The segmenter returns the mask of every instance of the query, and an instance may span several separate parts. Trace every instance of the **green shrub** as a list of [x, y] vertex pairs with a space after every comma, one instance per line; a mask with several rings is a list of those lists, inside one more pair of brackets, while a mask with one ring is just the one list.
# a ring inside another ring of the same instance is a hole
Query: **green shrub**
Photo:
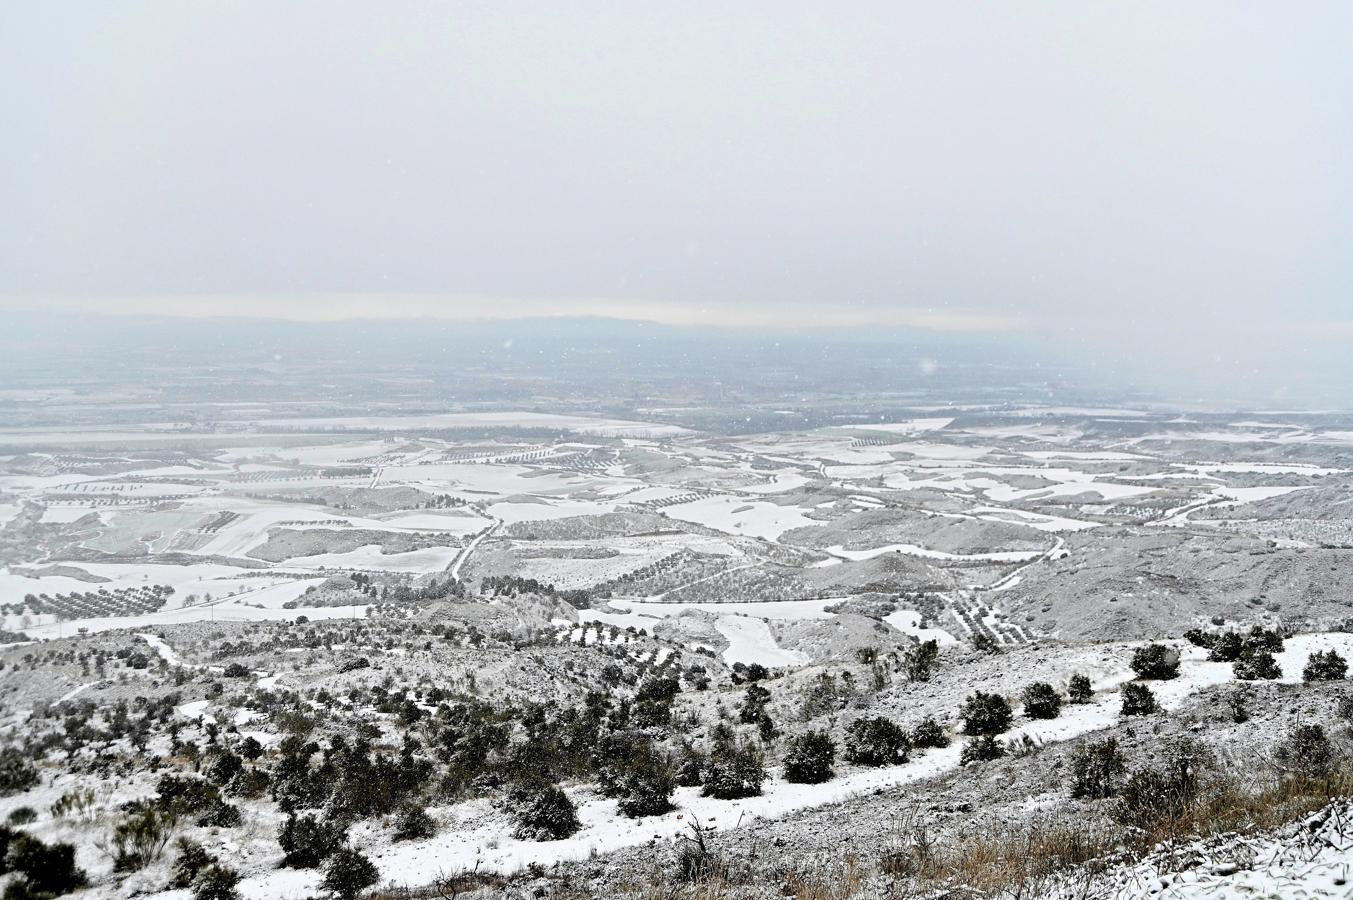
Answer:
[[909, 680], [922, 682], [929, 681], [938, 662], [939, 649], [937, 641], [932, 639], [919, 644], [907, 651], [904, 664]]
[[212, 813], [221, 801], [219, 789], [213, 784], [202, 778], [164, 775], [157, 784], [157, 804], [165, 812], [178, 817], [203, 815]]
[[960, 764], [966, 766], [976, 762], [984, 762], [998, 759], [1006, 755], [1006, 747], [991, 735], [984, 735], [968, 742], [964, 745], [960, 757]]
[[1154, 643], [1135, 649], [1130, 666], [1138, 678], [1146, 680], [1168, 680], [1177, 677], [1180, 664], [1180, 655], [1178, 651], [1164, 645]]
[[1187, 739], [1173, 743], [1167, 748], [1162, 766], [1158, 769], [1147, 768], [1136, 770], [1130, 775], [1120, 791], [1114, 811], [1115, 817], [1124, 824], [1149, 829], [1160, 823], [1182, 818], [1197, 801], [1201, 790], [1203, 772], [1211, 766], [1211, 755], [1197, 742]]
[[1091, 682], [1088, 676], [1079, 673], [1072, 675], [1069, 681], [1067, 694], [1069, 702], [1076, 704], [1088, 703], [1093, 696], [1093, 690]]
[[1301, 777], [1324, 778], [1333, 774], [1341, 760], [1340, 755], [1329, 739], [1323, 727], [1317, 724], [1304, 724], [1294, 727], [1275, 752], [1275, 757], [1287, 772]]
[[912, 729], [910, 736], [912, 746], [918, 749], [941, 748], [947, 747], [950, 742], [950, 738], [944, 728], [932, 717], [927, 717]]
[[242, 817], [238, 808], [218, 798], [194, 820], [199, 827], [218, 827], [225, 828], [238, 826], [242, 822]]
[[241, 876], [234, 870], [216, 863], [212, 863], [200, 872], [193, 881], [192, 888], [194, 900], [240, 900], [237, 888]]
[[25, 806], [14, 808], [8, 815], [6, 821], [11, 825], [20, 826], [30, 824], [38, 819], [38, 814], [36, 810], [31, 807]]
[[7, 898], [10, 890], [17, 887], [22, 893], [18, 895], [36, 900], [63, 895], [85, 885], [88, 877], [75, 863], [75, 847], [68, 843], [46, 844], [37, 838], [23, 833], [17, 833], [10, 842], [5, 859], [10, 871], [22, 875], [22, 880], [10, 884], [6, 891]]
[[1244, 649], [1245, 643], [1242, 637], [1237, 633], [1229, 631], [1216, 636], [1210, 645], [1208, 660], [1216, 662], [1233, 662], [1239, 658]]
[[546, 841], [559, 840], [569, 837], [580, 828], [574, 804], [560, 788], [547, 782], [531, 781], [517, 785], [508, 793], [507, 804], [514, 822], [514, 836], [521, 840]]
[[906, 761], [911, 742], [905, 730], [892, 721], [884, 717], [857, 718], [847, 729], [843, 755], [846, 760], [854, 765], [873, 766], [895, 765]]
[[701, 794], [719, 799], [739, 799], [759, 795], [766, 775], [761, 751], [750, 742], [739, 745], [727, 744], [716, 746], [711, 753], [704, 775]]
[[708, 756], [703, 752], [686, 741], [683, 741], [678, 752], [675, 773], [675, 780], [678, 785], [685, 787], [700, 786], [703, 782], [703, 774], [708, 762]]
[[1008, 730], [1013, 719], [1013, 712], [1006, 698], [998, 694], [977, 691], [965, 700], [960, 710], [960, 714], [964, 724], [964, 733], [971, 736], [989, 736], [1003, 733]]
[[[620, 798], [619, 808], [626, 816], [635, 817], [662, 814], [671, 809], [670, 797], [676, 785], [673, 763], [670, 758], [657, 747], [652, 738], [642, 732], [630, 731], [610, 734], [601, 739], [591, 761], [598, 771], [598, 784], [604, 796]], [[760, 689], [758, 685], [752, 684], [749, 689]]]
[[57, 819], [76, 818], [88, 819], [94, 816], [96, 805], [96, 798], [93, 791], [87, 788], [68, 791], [62, 794], [49, 808], [52, 816]]
[[783, 765], [783, 778], [789, 783], [812, 784], [822, 783], [831, 779], [834, 774], [832, 766], [835, 755], [835, 746], [827, 734], [821, 731], [809, 731], [792, 739], [785, 755]]
[[395, 825], [394, 836], [395, 840], [410, 840], [425, 839], [433, 836], [436, 832], [436, 823], [421, 805], [413, 801], [406, 801], [399, 811], [395, 819]]
[[1121, 714], [1125, 716], [1144, 716], [1158, 711], [1159, 707], [1154, 693], [1144, 684], [1134, 682], [1124, 685], [1121, 694], [1122, 705]]
[[668, 759], [654, 752], [640, 764], [631, 768], [622, 781], [621, 799], [618, 804], [619, 811], [627, 817], [636, 818], [666, 813], [673, 808], [671, 800], [676, 784], [672, 766]]
[[1348, 667], [1346, 660], [1334, 650], [1318, 651], [1311, 654], [1303, 671], [1303, 678], [1305, 682], [1320, 681], [1331, 681], [1345, 679]]
[[322, 820], [311, 814], [298, 816], [293, 812], [279, 830], [278, 842], [284, 853], [283, 866], [300, 869], [317, 867], [344, 844], [346, 837], [346, 828], [337, 823]]
[[170, 887], [180, 889], [189, 888], [200, 873], [216, 861], [200, 843], [181, 836], [176, 842], [178, 852], [171, 875]]
[[739, 709], [739, 721], [745, 724], [754, 724], [760, 721], [761, 717], [766, 714], [765, 708], [771, 698], [769, 690], [757, 683], [751, 683], [746, 689], [743, 701]]
[[1031, 719], [1047, 720], [1057, 718], [1061, 711], [1062, 699], [1054, 687], [1046, 682], [1036, 682], [1027, 686], [1022, 693], [1022, 701], [1025, 715]]
[[1245, 652], [1252, 652], [1265, 651], [1271, 653], [1283, 652], [1285, 639], [1283, 632], [1279, 628], [1266, 629], [1262, 626], [1256, 625], [1251, 628], [1249, 635], [1245, 639]]
[[1085, 742], [1078, 744], [1072, 753], [1070, 762], [1071, 774], [1071, 797], [1079, 799], [1103, 799], [1113, 796], [1117, 789], [1117, 781], [1126, 771], [1125, 758], [1119, 750], [1116, 739], [1110, 738], [1097, 742]]
[[352, 900], [367, 888], [377, 883], [380, 873], [368, 858], [356, 850], [344, 847], [337, 850], [329, 859], [321, 885], [341, 900]]
[[15, 747], [6, 747], [0, 749], [0, 797], [7, 796], [26, 791], [37, 785], [39, 781], [38, 771], [31, 763], [27, 754]]
[[115, 827], [109, 845], [114, 872], [131, 872], [138, 871], [159, 858], [172, 835], [176, 820], [172, 814], [165, 813], [150, 805], [145, 805]]
[[1243, 655], [1233, 663], [1233, 671], [1236, 678], [1240, 680], [1250, 681], [1255, 680], [1276, 680], [1282, 676], [1281, 668], [1272, 653], [1266, 650], [1257, 650]]

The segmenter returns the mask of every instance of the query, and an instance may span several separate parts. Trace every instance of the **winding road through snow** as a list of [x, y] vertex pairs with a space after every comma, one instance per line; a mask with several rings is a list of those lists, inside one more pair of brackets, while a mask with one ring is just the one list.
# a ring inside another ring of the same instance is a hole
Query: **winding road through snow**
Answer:
[[471, 540], [453, 562], [449, 570], [450, 577], [455, 581], [461, 581], [460, 572], [466, 562], [481, 543], [502, 525], [504, 520], [500, 519], [494, 519], [493, 523], [482, 531]]

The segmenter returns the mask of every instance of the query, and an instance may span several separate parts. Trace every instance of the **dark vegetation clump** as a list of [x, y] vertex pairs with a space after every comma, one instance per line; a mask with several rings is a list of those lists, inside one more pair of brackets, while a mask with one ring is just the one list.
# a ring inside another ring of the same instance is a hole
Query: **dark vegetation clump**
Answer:
[[873, 766], [895, 765], [906, 761], [911, 745], [911, 740], [906, 731], [894, 722], [884, 717], [869, 717], [854, 720], [847, 730], [843, 755], [846, 760], [854, 765]]
[[786, 781], [791, 783], [814, 784], [826, 782], [834, 776], [833, 765], [835, 754], [835, 745], [826, 733], [819, 731], [809, 731], [792, 739], [789, 744], [783, 763], [783, 776]]
[[557, 785], [539, 781], [528, 781], [514, 786], [507, 796], [507, 806], [514, 822], [514, 836], [520, 840], [548, 841], [561, 840], [574, 834], [580, 827], [574, 804]]
[[1102, 741], [1080, 742], [1072, 753], [1070, 762], [1071, 776], [1071, 797], [1079, 799], [1101, 800], [1113, 796], [1117, 791], [1119, 781], [1126, 771], [1126, 761], [1119, 749], [1116, 739], [1109, 738]]
[[964, 745], [960, 757], [960, 764], [966, 766], [975, 763], [991, 761], [1003, 757], [1008, 753], [1004, 744], [998, 741], [991, 735], [984, 735], [970, 741]]
[[1145, 680], [1169, 680], [1178, 676], [1180, 663], [1179, 651], [1164, 645], [1153, 643], [1136, 649], [1133, 654], [1130, 665], [1137, 678]]
[[1031, 719], [1045, 720], [1057, 718], [1060, 714], [1062, 703], [1062, 698], [1053, 686], [1045, 682], [1036, 682], [1027, 686], [1022, 693], [1022, 701], [1025, 715]]
[[1008, 730], [1013, 720], [1013, 712], [1006, 698], [998, 694], [976, 691], [965, 700], [960, 710], [960, 716], [963, 720], [964, 733], [971, 736], [990, 736], [1003, 733]]
[[1144, 684], [1132, 682], [1123, 686], [1121, 693], [1121, 714], [1125, 716], [1144, 716], [1158, 711], [1159, 707], [1155, 694]]
[[735, 744], [730, 741], [718, 744], [712, 749], [702, 782], [702, 795], [723, 799], [738, 799], [760, 795], [766, 776], [763, 755], [755, 745], [749, 742]]

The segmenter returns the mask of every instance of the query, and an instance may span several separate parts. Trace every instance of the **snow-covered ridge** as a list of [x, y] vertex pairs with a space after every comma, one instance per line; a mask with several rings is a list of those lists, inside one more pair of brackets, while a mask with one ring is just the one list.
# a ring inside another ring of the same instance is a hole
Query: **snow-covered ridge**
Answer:
[[[384, 879], [411, 886], [426, 884], [445, 874], [473, 870], [511, 873], [530, 865], [581, 860], [603, 853], [654, 841], [673, 841], [688, 833], [692, 818], [716, 829], [728, 829], [763, 819], [775, 819], [803, 809], [828, 805], [880, 789], [911, 783], [958, 768], [963, 739], [959, 737], [947, 748], [929, 750], [902, 765], [854, 771], [818, 785], [790, 784], [776, 777], [767, 781], [761, 796], [732, 801], [701, 797], [698, 788], [678, 788], [673, 798], [676, 809], [664, 815], [636, 820], [621, 816], [615, 800], [602, 798], [589, 787], [568, 788], [583, 827], [570, 838], [545, 843], [513, 839], [511, 823], [493, 799], [459, 803], [443, 811], [449, 825], [433, 839], [376, 847], [371, 854]], [[1022, 721], [1003, 738], [1017, 741], [1026, 736], [1039, 743], [1068, 741], [1112, 725], [1120, 718], [1118, 688], [1134, 678], [1125, 653], [1120, 661], [1095, 679], [1096, 696], [1090, 704], [1064, 706], [1060, 717], [1045, 721]], [[1202, 649], [1182, 644], [1181, 671], [1176, 679], [1149, 683], [1163, 709], [1176, 709], [1201, 690], [1233, 680], [1231, 664], [1207, 661]], [[1346, 656], [1353, 655], [1353, 633], [1321, 633], [1292, 636], [1276, 657], [1283, 670], [1283, 683], [1299, 683], [1308, 656], [1318, 650], [1334, 649]], [[281, 871], [254, 876], [240, 885], [248, 900], [300, 900], [315, 887], [297, 872]]]

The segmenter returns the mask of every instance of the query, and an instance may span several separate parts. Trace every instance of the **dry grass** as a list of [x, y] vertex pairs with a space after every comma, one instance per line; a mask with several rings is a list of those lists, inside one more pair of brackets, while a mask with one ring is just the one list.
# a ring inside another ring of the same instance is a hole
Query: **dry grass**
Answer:
[[1180, 815], [1155, 820], [1148, 828], [1112, 825], [1106, 818], [1096, 821], [1048, 818], [1017, 826], [961, 832], [938, 841], [919, 815], [901, 816], [895, 824], [893, 846], [875, 865], [847, 853], [809, 869], [792, 870], [775, 864], [756, 864], [755, 857], [732, 863], [707, 846], [700, 847], [707, 860], [693, 880], [671, 879], [658, 874], [644, 884], [633, 885], [624, 893], [639, 900], [728, 900], [744, 895], [748, 887], [773, 887], [777, 895], [798, 900], [847, 900], [860, 895], [873, 874], [883, 875], [890, 898], [1038, 898], [1056, 889], [1073, 895], [1088, 891], [1095, 877], [1110, 866], [1135, 861], [1156, 850], [1201, 838], [1268, 831], [1300, 820], [1338, 798], [1353, 796], [1353, 775], [1339, 772], [1327, 778], [1273, 777], [1256, 792], [1254, 774], [1215, 774], [1201, 783], [1197, 794]]
[[[867, 896], [896, 900], [990, 898], [1032, 900], [1055, 891], [1064, 896], [1090, 896], [1096, 877], [1112, 866], [1130, 864], [1154, 852], [1181, 849], [1197, 839], [1270, 831], [1301, 820], [1338, 799], [1353, 797], [1353, 774], [1336, 767], [1326, 778], [1284, 773], [1252, 759], [1249, 772], [1237, 767], [1221, 772], [1207, 765], [1182, 802], [1175, 794], [1169, 802], [1140, 804], [1126, 825], [1112, 821], [1116, 800], [1101, 801], [1098, 816], [1048, 817], [998, 828], [980, 821], [938, 838], [919, 812], [904, 813], [895, 820], [889, 848], [879, 859], [862, 859], [848, 847], [807, 864], [787, 865], [782, 855], [754, 841], [734, 854], [718, 846], [712, 834], [696, 825], [678, 849], [675, 868], [668, 859], [654, 859], [649, 875], [609, 893], [639, 900], [734, 900], [771, 895], [798, 900], [846, 900]], [[490, 874], [467, 872], [421, 891], [372, 895], [374, 900], [511, 896], [512, 883]], [[595, 896], [590, 885], [556, 881], [550, 887], [551, 900], [581, 900]], [[1168, 867], [1169, 852], [1160, 855]]]
[[420, 888], [393, 891], [378, 889], [363, 895], [366, 900], [457, 900], [483, 896], [484, 892], [499, 893], [506, 887], [506, 880], [494, 874], [483, 874], [475, 872], [466, 872], [461, 874], [440, 878], [434, 884]]
[[1353, 796], [1353, 773], [1337, 772], [1325, 778], [1312, 778], [1299, 776], [1269, 780], [1257, 793], [1253, 788], [1254, 778], [1234, 774], [1213, 778], [1203, 786], [1198, 798], [1181, 816], [1162, 819], [1136, 838], [1134, 845], [1148, 851], [1163, 844], [1227, 833], [1250, 833], [1271, 830], [1300, 819], [1327, 805], [1334, 799]]
[[884, 857], [879, 867], [887, 876], [912, 882], [925, 891], [938, 891], [955, 896], [1037, 897], [1047, 886], [1074, 870], [1105, 859], [1121, 845], [1122, 833], [1100, 826], [1053, 820], [988, 832], [960, 835], [957, 840], [940, 845], [926, 844], [913, 838]]

